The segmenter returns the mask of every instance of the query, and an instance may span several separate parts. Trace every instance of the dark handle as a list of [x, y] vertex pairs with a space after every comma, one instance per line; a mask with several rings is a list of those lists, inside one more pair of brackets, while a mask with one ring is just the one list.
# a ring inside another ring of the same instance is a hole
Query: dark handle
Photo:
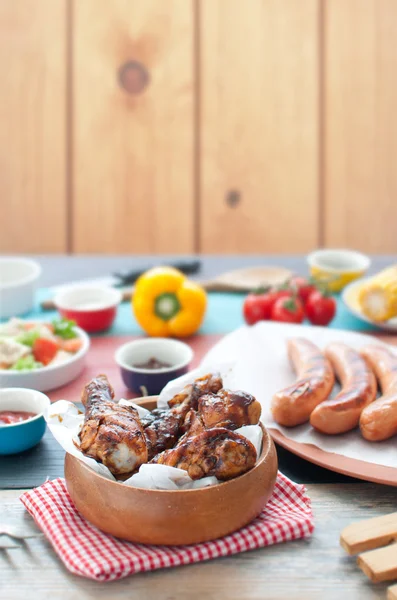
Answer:
[[233, 189], [228, 192], [227, 192], [225, 200], [227, 205], [232, 208], [234, 208], [238, 206], [241, 200], [241, 193], [238, 189]]
[[121, 65], [118, 71], [118, 81], [120, 85], [128, 94], [135, 95], [141, 94], [149, 84], [150, 78], [149, 73], [144, 64], [134, 60], [130, 60]]
[[[194, 274], [200, 271], [201, 265], [201, 261], [196, 259], [189, 260], [173, 261], [167, 263], [163, 263], [164, 265], [173, 267], [181, 271], [187, 275]], [[139, 276], [152, 267], [154, 265], [122, 273], [113, 273], [113, 275], [121, 281], [117, 284], [120, 286], [124, 286], [132, 284], [137, 280]]]

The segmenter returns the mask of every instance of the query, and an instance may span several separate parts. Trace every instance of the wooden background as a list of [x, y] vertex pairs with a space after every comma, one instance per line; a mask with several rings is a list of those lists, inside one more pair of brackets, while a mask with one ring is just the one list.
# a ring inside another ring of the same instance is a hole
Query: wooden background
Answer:
[[219, 253], [306, 252], [318, 246], [349, 246], [373, 253], [397, 253], [397, 0], [160, 0], [0, 0], [0, 114], [1, 252], [74, 253]]

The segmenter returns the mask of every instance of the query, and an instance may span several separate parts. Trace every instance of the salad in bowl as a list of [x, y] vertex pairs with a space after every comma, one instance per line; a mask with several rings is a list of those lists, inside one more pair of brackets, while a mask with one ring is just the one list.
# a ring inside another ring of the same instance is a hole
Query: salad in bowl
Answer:
[[0, 325], [0, 387], [29, 387], [41, 391], [47, 391], [63, 385], [76, 377], [82, 371], [84, 364], [84, 358], [90, 343], [87, 334], [79, 328], [75, 326], [74, 322], [64, 319], [56, 319], [51, 322], [29, 321], [17, 318], [12, 318], [7, 322]]

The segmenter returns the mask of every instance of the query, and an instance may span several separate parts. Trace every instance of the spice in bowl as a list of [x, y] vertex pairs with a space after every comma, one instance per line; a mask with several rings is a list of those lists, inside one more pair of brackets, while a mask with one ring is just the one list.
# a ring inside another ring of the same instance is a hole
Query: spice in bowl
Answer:
[[144, 390], [149, 395], [158, 394], [168, 382], [186, 373], [193, 358], [193, 353], [190, 346], [178, 340], [166, 338], [150, 338], [130, 341], [118, 348], [115, 355], [115, 359], [120, 368], [121, 376], [127, 388], [139, 394]]
[[168, 368], [172, 366], [170, 363], [160, 360], [154, 357], [150, 357], [147, 361], [141, 363], [137, 363], [133, 365], [135, 367], [141, 369], [156, 370], [166, 368]]

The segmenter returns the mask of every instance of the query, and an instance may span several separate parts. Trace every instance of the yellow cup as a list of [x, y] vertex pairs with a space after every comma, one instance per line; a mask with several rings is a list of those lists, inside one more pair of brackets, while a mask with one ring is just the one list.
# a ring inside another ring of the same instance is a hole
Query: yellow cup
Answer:
[[311, 276], [316, 281], [325, 285], [328, 290], [334, 292], [339, 292], [350, 282], [364, 275], [370, 266], [370, 261], [369, 257], [356, 251], [340, 249], [323, 249], [312, 252], [308, 255], [307, 259]]

